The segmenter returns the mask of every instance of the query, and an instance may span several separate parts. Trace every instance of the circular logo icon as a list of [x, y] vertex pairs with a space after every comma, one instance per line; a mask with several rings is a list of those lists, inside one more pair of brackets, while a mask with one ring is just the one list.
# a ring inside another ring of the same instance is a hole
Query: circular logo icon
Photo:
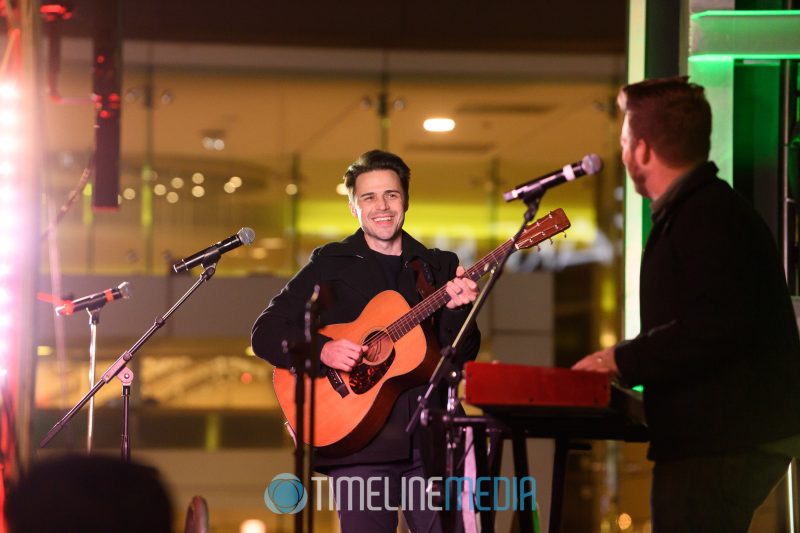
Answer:
[[266, 488], [264, 495], [264, 500], [267, 507], [273, 512], [277, 514], [294, 514], [299, 512], [307, 505], [307, 493], [302, 483], [295, 475], [287, 473], [282, 473], [275, 476]]

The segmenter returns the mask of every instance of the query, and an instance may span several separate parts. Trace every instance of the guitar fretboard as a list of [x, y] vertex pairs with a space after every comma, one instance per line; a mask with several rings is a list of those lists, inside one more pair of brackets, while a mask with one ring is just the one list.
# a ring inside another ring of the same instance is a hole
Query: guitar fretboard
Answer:
[[[443, 285], [404, 315], [386, 328], [393, 342], [398, 340], [447, 303], [451, 299]], [[463, 277], [476, 281], [491, 270], [508, 250], [514, 246], [513, 240], [509, 239], [466, 271]]]

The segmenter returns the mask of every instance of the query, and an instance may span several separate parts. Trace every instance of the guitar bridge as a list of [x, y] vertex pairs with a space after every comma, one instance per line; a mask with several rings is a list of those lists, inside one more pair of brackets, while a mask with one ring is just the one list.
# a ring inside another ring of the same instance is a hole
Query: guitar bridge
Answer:
[[334, 370], [336, 369], [329, 368], [327, 372], [327, 377], [331, 385], [340, 395], [343, 398], [349, 394], [349, 390], [342, 379], [338, 371]]

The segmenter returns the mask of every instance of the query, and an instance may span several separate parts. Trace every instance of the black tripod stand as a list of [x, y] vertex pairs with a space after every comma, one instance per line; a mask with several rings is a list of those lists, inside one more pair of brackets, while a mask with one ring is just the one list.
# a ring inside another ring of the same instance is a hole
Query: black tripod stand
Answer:
[[130, 461], [130, 440], [128, 432], [130, 386], [133, 378], [133, 372], [125, 367], [135, 354], [167, 321], [170, 317], [200, 286], [214, 275], [219, 257], [219, 252], [215, 255], [210, 253], [207, 262], [203, 262], [204, 270], [200, 277], [164, 315], [156, 318], [153, 325], [127, 350], [109, 367], [95, 384], [76, 405], [71, 408], [49, 431], [40, 443], [40, 448], [44, 448], [69, 422], [86, 403], [90, 401], [103, 386], [122, 373], [120, 377], [123, 384], [123, 423], [121, 443], [121, 455], [124, 460]]
[[[445, 441], [441, 443], [445, 451], [445, 479], [458, 477], [457, 466], [458, 460], [457, 451], [462, 443], [463, 424], [456, 424], [458, 401], [457, 391], [462, 375], [464, 361], [458, 360], [458, 350], [467, 331], [473, 327], [482, 308], [500, 276], [509, 257], [516, 250], [512, 245], [505, 252], [491, 269], [490, 276], [480, 293], [451, 346], [442, 349], [442, 356], [428, 383], [425, 393], [420, 399], [416, 410], [405, 430], [412, 434], [420, 423], [435, 428], [437, 435], [433, 437]], [[524, 215], [522, 224], [512, 240], [516, 242], [536, 215], [543, 192], [523, 198], [528, 207]], [[444, 513], [443, 520], [444, 529], [451, 532], [459, 530], [458, 505], [456, 501], [447, 501], [444, 506], [448, 511]], [[431, 398], [443, 379], [447, 382], [447, 401], [444, 411], [429, 408]], [[484, 523], [484, 533], [493, 531], [493, 523]], [[485, 443], [477, 443], [475, 448], [485, 453]]]

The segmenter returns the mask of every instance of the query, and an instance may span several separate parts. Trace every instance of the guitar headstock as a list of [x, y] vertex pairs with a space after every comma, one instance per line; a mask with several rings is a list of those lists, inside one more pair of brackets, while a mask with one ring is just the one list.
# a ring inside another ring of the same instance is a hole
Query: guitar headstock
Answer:
[[570, 222], [563, 210], [560, 207], [544, 216], [527, 226], [515, 243], [516, 249], [526, 249], [536, 245], [564, 231], [570, 227]]

